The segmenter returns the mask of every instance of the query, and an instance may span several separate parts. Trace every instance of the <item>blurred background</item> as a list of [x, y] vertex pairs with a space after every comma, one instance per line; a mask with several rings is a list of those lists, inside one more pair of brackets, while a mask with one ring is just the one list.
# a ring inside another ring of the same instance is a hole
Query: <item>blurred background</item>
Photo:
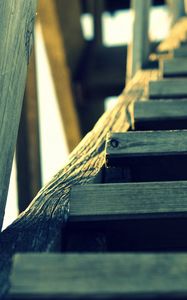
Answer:
[[[122, 92], [126, 82], [126, 71], [127, 51], [131, 44], [133, 35], [133, 26], [135, 19], [132, 1], [119, 0], [41, 0], [39, 2], [35, 28], [34, 47], [30, 61], [26, 88], [17, 144], [10, 182], [6, 211], [3, 228], [7, 227], [17, 216], [19, 212], [25, 209], [41, 187], [48, 182], [55, 173], [61, 169], [68, 159], [68, 155], [85, 135], [91, 130], [98, 119], [104, 111], [114, 105], [117, 97]], [[149, 15], [149, 29], [150, 51], [154, 51], [160, 41], [167, 37], [173, 20], [170, 13], [171, 5], [167, 5], [170, 1], [153, 0]]]

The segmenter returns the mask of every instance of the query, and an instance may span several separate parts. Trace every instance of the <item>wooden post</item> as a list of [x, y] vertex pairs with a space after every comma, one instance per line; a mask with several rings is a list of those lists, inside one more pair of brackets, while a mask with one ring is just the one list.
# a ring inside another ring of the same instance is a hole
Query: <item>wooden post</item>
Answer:
[[[72, 44], [68, 49], [70, 49], [72, 56], [69, 54], [72, 60], [72, 64], [74, 65], [75, 59], [72, 53], [78, 54], [77, 49], [76, 42], [73, 47], [74, 34], [73, 36], [70, 29], [68, 38], [68, 31], [64, 34], [65, 27], [62, 27], [66, 19], [65, 16], [66, 12], [65, 7], [71, 4], [73, 8], [74, 0], [68, 0], [68, 5], [66, 0], [60, 1], [48, 0], [47, 2], [44, 0], [40, 0], [39, 11], [39, 20], [41, 24], [46, 48], [48, 56], [52, 74], [54, 80], [54, 84], [58, 101], [66, 136], [69, 149], [71, 152], [80, 140], [80, 131], [77, 114], [76, 113], [75, 104], [73, 94], [70, 69], [69, 70], [68, 55], [67, 49], [68, 45], [65, 41], [65, 35], [69, 40]], [[63, 18], [64, 16], [63, 22], [59, 20], [59, 9], [64, 9]], [[74, 17], [69, 15], [70, 19]], [[67, 23], [65, 26], [69, 28]], [[61, 27], [64, 28], [62, 31]]]
[[131, 3], [132, 8], [134, 12], [134, 13], [133, 36], [132, 41], [128, 49], [127, 64], [127, 81], [128, 81], [133, 77], [137, 70], [141, 69], [142, 67], [145, 63], [148, 58], [149, 52], [149, 13], [151, 7], [152, 1], [150, 0], [132, 0]]
[[167, 0], [168, 6], [169, 4], [169, 9], [172, 16], [172, 25], [174, 25], [177, 21], [177, 20], [183, 16], [185, 16], [185, 5], [184, 0]]
[[0, 228], [1, 228], [3, 220], [7, 194], [13, 157], [15, 148], [19, 123], [23, 97], [25, 88], [25, 84], [28, 64], [31, 51], [33, 36], [33, 29], [37, 0], [18, 0], [20, 1], [12, 0], [1, 0], [0, 4], [0, 67], [0, 143], [1, 154], [0, 161]]
[[37, 193], [41, 187], [41, 173], [40, 154], [39, 135], [38, 112], [37, 89], [36, 74], [35, 57], [34, 51], [33, 51], [30, 64], [28, 70], [27, 82], [26, 87], [23, 105], [18, 137], [17, 146], [16, 156], [17, 160], [17, 170], [18, 188], [19, 210], [20, 212], [24, 210]]
[[[66, 55], [68, 67], [70, 68], [71, 75], [74, 75], [82, 57], [85, 46], [85, 41], [83, 35], [80, 19], [81, 15], [81, 11], [80, 0], [53, 0], [54, 5], [55, 9], [54, 11], [58, 22], [60, 27], [61, 33], [63, 37], [64, 43], [64, 47]], [[46, 6], [51, 4], [47, 4], [52, 0], [45, 2]], [[42, 13], [40, 9], [40, 16]]]
[[94, 4], [93, 2], [94, 8], [93, 14], [94, 30], [94, 43], [98, 45], [102, 45], [103, 41], [103, 35], [102, 18], [102, 14], [104, 11], [104, 1], [102, 0], [94, 0]]

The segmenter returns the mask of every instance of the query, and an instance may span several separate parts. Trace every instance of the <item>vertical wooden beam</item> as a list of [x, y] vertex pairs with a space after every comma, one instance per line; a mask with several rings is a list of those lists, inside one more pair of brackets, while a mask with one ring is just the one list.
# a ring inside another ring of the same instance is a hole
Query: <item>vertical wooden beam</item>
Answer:
[[167, 1], [171, 15], [172, 15], [172, 25], [174, 25], [177, 21], [177, 20], [183, 16], [185, 16], [185, 5], [184, 0], [167, 0]]
[[41, 187], [41, 171], [40, 156], [39, 135], [38, 108], [36, 80], [35, 55], [34, 51], [33, 51], [31, 59], [29, 66], [25, 94], [23, 104], [18, 136], [16, 156], [17, 160], [17, 170], [18, 188], [19, 210], [20, 212], [24, 210], [37, 193]]
[[149, 36], [149, 12], [151, 7], [152, 1], [150, 0], [131, 0], [131, 6], [134, 12], [134, 16], [133, 33], [132, 42], [128, 48], [127, 63], [127, 81], [131, 79], [133, 77], [137, 70], [141, 69], [142, 67], [145, 63], [148, 58], [149, 53], [150, 49]]
[[[56, 17], [59, 23], [60, 29], [63, 36], [65, 53], [66, 53], [67, 63], [73, 76], [76, 70], [79, 65], [80, 60], [83, 54], [83, 51], [85, 47], [85, 42], [81, 25], [80, 19], [81, 15], [81, 11], [80, 0], [53, 0], [53, 1], [55, 7], [55, 11]], [[47, 3], [46, 1], [46, 5], [48, 5]]]
[[102, 0], [93, 0], [93, 14], [94, 32], [94, 43], [97, 45], [102, 45], [103, 41], [103, 32], [102, 19], [102, 15], [104, 11], [104, 1]]
[[1, 228], [4, 215], [6, 201], [12, 163], [16, 142], [19, 123], [23, 97], [24, 93], [27, 70], [32, 44], [33, 28], [37, 1], [33, 0], [8, 0], [0, 0], [0, 41], [1, 45], [0, 50], [0, 147], [1, 151], [0, 162], [0, 228]]
[[[39, 11], [39, 20], [41, 24], [46, 48], [48, 56], [52, 74], [54, 80], [54, 84], [59, 105], [60, 110], [69, 148], [71, 152], [80, 140], [80, 132], [78, 120], [76, 112], [73, 94], [70, 71], [68, 65], [67, 54], [64, 37], [64, 33], [61, 29], [61, 25], [58, 17], [59, 13], [57, 12], [60, 4], [64, 4], [64, 10], [67, 3], [67, 7], [69, 3], [73, 4], [74, 0], [66, 1], [65, 0], [57, 2], [53, 0], [48, 0], [47, 2], [44, 0], [40, 0]], [[71, 30], [69, 33], [69, 39], [74, 39], [74, 35], [71, 35]], [[72, 48], [73, 53], [76, 53], [77, 48]], [[65, 9], [64, 14], [67, 13]], [[68, 16], [71, 18], [71, 15]], [[56, 5], [58, 2], [58, 6]]]
[[95, 45], [96, 43], [96, 46], [102, 45], [103, 41], [103, 32], [102, 19], [102, 15], [105, 10], [105, 1], [103, 0], [87, 0], [87, 4], [89, 13], [91, 13], [93, 17], [93, 40]]

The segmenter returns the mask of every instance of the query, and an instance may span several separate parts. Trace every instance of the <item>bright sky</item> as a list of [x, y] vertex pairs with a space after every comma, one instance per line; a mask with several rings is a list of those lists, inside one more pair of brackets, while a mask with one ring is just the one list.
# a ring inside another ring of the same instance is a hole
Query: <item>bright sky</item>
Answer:
[[[121, 45], [130, 43], [132, 37], [133, 15], [133, 10], [123, 10], [117, 11], [112, 15], [109, 13], [104, 13], [102, 18], [103, 28], [103, 42], [105, 46]], [[167, 7], [163, 8], [162, 6], [158, 6], [151, 9], [150, 14], [150, 36], [151, 40], [160, 40], [166, 37], [169, 32], [170, 24], [170, 19]], [[82, 23], [84, 35], [86, 39], [90, 40], [93, 36], [93, 22], [91, 14], [85, 14], [82, 18]], [[158, 24], [158, 19], [159, 21], [159, 27]], [[124, 28], [124, 30], [121, 29]]]
[[[39, 99], [40, 131], [41, 147], [42, 169], [42, 178], [43, 184], [47, 183], [56, 172], [61, 169], [67, 158], [68, 154], [67, 144], [65, 138], [64, 130], [57, 104], [55, 92], [48, 63], [40, 26], [38, 25], [36, 29], [36, 47], [38, 70]], [[119, 11], [112, 15], [108, 13], [103, 13], [103, 43], [107, 46], [129, 44], [132, 36], [133, 12], [125, 10], [127, 11]], [[160, 7], [157, 7], [151, 10], [150, 21], [150, 36], [152, 40], [154, 39], [159, 40], [164, 38], [168, 34], [170, 23], [168, 12], [167, 10]], [[17, 203], [16, 168], [14, 162], [11, 177], [7, 203], [3, 228], [6, 228], [18, 215]], [[82, 19], [83, 30], [86, 39], [91, 39], [93, 30], [92, 25], [92, 18], [87, 13]], [[106, 108], [110, 107], [114, 102], [116, 98], [112, 97], [106, 101]]]

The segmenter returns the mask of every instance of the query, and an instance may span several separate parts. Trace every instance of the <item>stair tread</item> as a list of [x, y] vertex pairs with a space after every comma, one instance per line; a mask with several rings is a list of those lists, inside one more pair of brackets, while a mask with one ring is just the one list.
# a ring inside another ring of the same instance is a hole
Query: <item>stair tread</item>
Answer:
[[11, 279], [11, 286], [9, 295], [15, 299], [22, 299], [27, 296], [30, 299], [35, 299], [40, 297], [45, 298], [53, 296], [56, 299], [60, 297], [67, 299], [99, 299], [116, 299], [117, 297], [125, 299], [129, 299], [129, 297], [136, 299], [144, 297], [151, 299], [156, 297], [167, 298], [174, 297], [179, 298], [183, 298], [187, 296], [187, 287], [186, 283], [187, 277], [187, 254], [178, 253], [168, 254], [158, 253], [160, 254], [142, 254], [128, 253], [124, 254], [120, 253], [116, 254], [43, 254], [17, 254], [14, 258], [13, 269]]
[[187, 196], [187, 181], [178, 181], [174, 182], [164, 182], [142, 183], [132, 183], [110, 184], [101, 184], [81, 186], [76, 186], [72, 188], [70, 196], [70, 221], [86, 221], [109, 220], [113, 220], [149, 218], [164, 218], [183, 217], [187, 217], [187, 204], [186, 200]]
[[179, 101], [175, 99], [169, 99], [171, 100], [162, 99], [164, 100], [159, 100], [155, 101], [155, 100], [142, 101], [138, 101], [134, 103], [134, 114], [135, 122], [138, 121], [150, 120], [159, 119], [166, 119], [187, 118], [187, 99], [182, 99]]
[[167, 98], [185, 98], [187, 95], [187, 78], [183, 77], [181, 78], [167, 78], [156, 80], [151, 80], [149, 83], [149, 92], [148, 90], [149, 97], [150, 99]]
[[175, 58], [171, 59], [166, 59], [161, 61], [160, 66], [162, 73], [164, 77], [184, 76], [187, 75], [187, 62], [185, 58]]
[[135, 130], [172, 130], [187, 129], [187, 99], [175, 100], [170, 99], [170, 100], [165, 99], [161, 100], [154, 101], [156, 100], [138, 101], [134, 102], [134, 126]]
[[173, 50], [173, 56], [176, 58], [182, 57], [186, 57], [187, 55], [187, 46], [185, 45], [183, 45]]
[[130, 160], [133, 157], [142, 157], [174, 155], [187, 155], [187, 130], [175, 130], [171, 131], [169, 130], [163, 131], [155, 131], [129, 132], [121, 133], [123, 132], [109, 134], [106, 144], [106, 160], [109, 161], [114, 158], [120, 157], [124, 159], [126, 158]]

